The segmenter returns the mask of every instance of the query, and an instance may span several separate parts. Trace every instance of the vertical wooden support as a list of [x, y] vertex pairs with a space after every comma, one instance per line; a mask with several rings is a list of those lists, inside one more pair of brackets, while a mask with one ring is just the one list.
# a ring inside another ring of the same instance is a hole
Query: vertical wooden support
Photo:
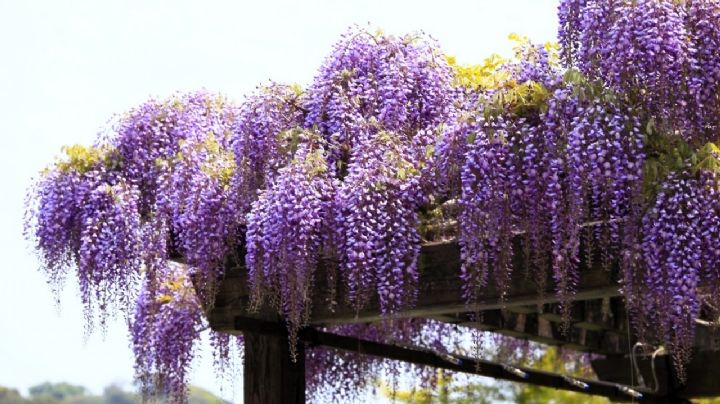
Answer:
[[249, 332], [244, 332], [245, 353], [244, 372], [244, 403], [249, 404], [305, 404], [305, 380], [304, 347], [302, 343], [298, 343], [296, 363], [291, 361], [288, 339], [284, 337], [265, 335]]

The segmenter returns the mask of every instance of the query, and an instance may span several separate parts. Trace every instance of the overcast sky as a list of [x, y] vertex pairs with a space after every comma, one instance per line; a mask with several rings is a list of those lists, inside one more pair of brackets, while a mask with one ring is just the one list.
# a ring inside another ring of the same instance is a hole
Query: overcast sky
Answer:
[[[112, 323], [105, 339], [96, 333], [84, 344], [82, 312], [75, 285], [70, 281], [62, 295], [61, 312], [56, 310], [50, 290], [38, 269], [38, 264], [22, 237], [23, 197], [32, 177], [57, 155], [62, 145], [79, 143], [90, 144], [110, 119], [153, 96], [163, 98], [175, 92], [204, 88], [240, 100], [258, 84], [274, 81], [307, 85], [332, 45], [350, 25], [360, 24], [395, 35], [422, 30], [436, 38], [447, 54], [456, 55], [460, 62], [478, 62], [493, 52], [507, 53], [510, 46], [506, 36], [512, 32], [523, 33], [539, 43], [555, 39], [557, 0], [393, 1], [176, 1], [64, 1], [0, 0], [0, 254], [0, 384], [22, 389], [46, 381], [65, 381], [86, 386], [98, 394], [109, 383], [131, 384], [133, 376], [132, 356], [123, 322]], [[210, 352], [206, 350], [193, 373], [192, 382], [219, 394], [211, 367]], [[232, 400], [232, 394], [226, 390], [222, 395]]]

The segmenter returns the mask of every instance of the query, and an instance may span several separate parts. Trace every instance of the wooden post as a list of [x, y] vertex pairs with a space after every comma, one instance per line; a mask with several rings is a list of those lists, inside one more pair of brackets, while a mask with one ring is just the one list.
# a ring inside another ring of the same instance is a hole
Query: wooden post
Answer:
[[305, 404], [305, 380], [304, 347], [303, 343], [298, 343], [296, 362], [292, 362], [289, 350], [289, 343], [286, 337], [255, 333], [245, 331], [244, 336], [245, 350], [244, 373], [244, 403], [249, 404]]

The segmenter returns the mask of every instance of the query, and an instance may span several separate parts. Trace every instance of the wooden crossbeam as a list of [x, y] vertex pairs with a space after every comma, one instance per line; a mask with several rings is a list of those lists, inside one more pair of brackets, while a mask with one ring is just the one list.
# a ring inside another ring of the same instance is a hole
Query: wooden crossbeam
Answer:
[[[418, 286], [418, 300], [414, 306], [393, 314], [397, 318], [425, 317], [469, 311], [477, 311], [555, 303], [559, 302], [549, 278], [545, 284], [549, 285], [542, 295], [538, 292], [538, 287], [532, 278], [525, 273], [521, 243], [518, 238], [515, 242], [514, 269], [508, 291], [499, 290], [493, 282], [489, 282], [483, 291], [477, 303], [468, 305], [463, 295], [463, 283], [460, 278], [460, 248], [456, 242], [431, 243], [422, 247], [420, 258], [420, 278]], [[620, 296], [619, 287], [611, 272], [598, 267], [588, 268], [583, 261], [580, 265], [580, 280], [577, 293], [573, 298], [577, 300], [586, 300]], [[312, 317], [312, 324], [337, 324], [374, 321], [384, 319], [375, 300], [369, 306], [358, 312], [349, 307], [340, 305], [330, 312], [327, 304], [315, 305]], [[336, 301], [342, 301], [344, 296], [342, 287], [338, 287]]]
[[496, 310], [488, 310], [482, 312], [478, 321], [458, 321], [454, 323], [462, 325], [513, 337], [520, 338], [544, 344], [562, 346], [579, 351], [610, 355], [625, 354], [628, 350], [627, 334], [601, 329], [591, 330], [581, 327], [575, 327], [579, 322], [574, 323], [563, 333], [561, 329], [561, 324], [550, 320], [537, 313], [515, 313], [510, 311]]
[[[490, 282], [481, 295], [481, 300], [468, 306], [463, 296], [463, 283], [460, 278], [460, 250], [457, 242], [443, 242], [423, 245], [420, 258], [420, 277], [416, 305], [392, 314], [396, 318], [411, 318], [439, 316], [470, 311], [479, 311], [532, 306], [557, 303], [558, 299], [550, 285], [542, 295], [538, 292], [536, 283], [521, 269], [524, 265], [520, 251], [514, 254], [514, 268], [509, 289], [503, 292]], [[310, 323], [314, 325], [325, 325], [370, 322], [388, 318], [379, 309], [377, 299], [373, 299], [368, 306], [358, 312], [345, 303], [347, 292], [338, 278], [333, 293], [327, 286], [325, 271], [321, 267], [317, 272]], [[262, 318], [274, 318], [275, 314], [272, 310], [253, 314], [246, 312], [248, 291], [246, 282], [247, 272], [243, 267], [237, 266], [228, 269], [218, 292], [215, 305], [207, 314], [214, 329], [232, 331], [232, 317], [240, 315]], [[620, 296], [619, 287], [612, 272], [599, 268], [589, 268], [581, 261], [579, 289], [572, 299], [579, 300], [589, 300]], [[520, 249], [518, 240], [515, 248]], [[331, 299], [339, 304], [331, 304]], [[547, 284], [552, 285], [552, 281], [548, 280]]]
[[[620, 384], [580, 378], [572, 378], [559, 374], [522, 367], [514, 367], [492, 361], [461, 356], [440, 354], [425, 348], [393, 345], [354, 338], [321, 331], [314, 328], [303, 328], [298, 335], [298, 341], [313, 346], [320, 346], [416, 364], [511, 381], [601, 396], [616, 400], [659, 403], [665, 401], [665, 397], [646, 389], [635, 388]], [[235, 332], [276, 336], [282, 338], [286, 337], [287, 329], [283, 323], [238, 316], [233, 319]]]
[[[560, 319], [557, 309], [558, 302], [548, 273], [543, 294], [538, 292], [538, 283], [525, 273], [522, 250], [516, 237], [513, 255], [513, 271], [508, 290], [500, 292], [491, 281], [484, 289], [479, 301], [472, 305], [466, 304], [463, 295], [463, 284], [460, 278], [460, 251], [457, 242], [430, 243], [422, 246], [420, 260], [420, 278], [418, 284], [417, 301], [414, 306], [392, 314], [396, 318], [431, 318], [441, 321], [483, 327], [497, 332], [577, 350], [610, 354], [614, 357], [624, 357], [620, 353], [626, 353], [627, 339], [634, 339], [631, 332], [628, 338], [627, 320], [617, 281], [617, 267], [607, 269], [589, 265], [582, 259], [579, 268], [580, 274], [577, 290], [573, 297], [571, 331], [568, 336], [560, 334], [557, 329]], [[228, 333], [273, 334], [284, 333], [284, 325], [278, 329], [278, 313], [266, 306], [257, 312], [248, 312], [248, 297], [247, 272], [242, 265], [231, 264], [227, 267], [225, 278], [220, 282], [215, 305], [205, 310], [210, 324], [214, 330]], [[357, 339], [331, 335], [310, 328], [302, 332], [300, 341], [358, 352], [351, 346], [361, 348], [368, 354], [453, 370], [474, 373], [505, 380], [522, 381], [511, 375], [500, 365], [461, 357], [462, 366], [422, 350], [401, 348], [361, 341], [360, 346]], [[309, 321], [311, 326], [317, 326], [385, 320], [389, 317], [380, 312], [376, 299], [360, 311], [353, 310], [347, 303], [347, 292], [338, 276], [328, 288], [328, 272], [321, 266], [316, 272], [312, 301], [312, 311]], [[596, 382], [598, 394], [615, 399], [629, 399], [620, 384]], [[531, 378], [530, 383], [563, 389], [569, 382], [558, 375], [545, 376], [542, 372]], [[716, 339], [713, 334], [700, 327], [696, 336], [695, 347], [704, 352], [710, 347], [714, 347]], [[468, 313], [479, 313], [496, 313], [485, 317], [484, 324], [468, 324]], [[279, 344], [261, 341], [263, 346], [271, 347], [267, 356], [275, 359]], [[666, 399], [659, 395], [647, 391], [645, 396], [662, 403]], [[485, 373], [478, 373], [468, 367], [468, 363], [480, 364]], [[288, 369], [287, 377], [299, 380], [292, 367], [283, 365]], [[532, 371], [521, 370], [528, 375], [535, 375]], [[605, 302], [613, 302], [608, 311]]]

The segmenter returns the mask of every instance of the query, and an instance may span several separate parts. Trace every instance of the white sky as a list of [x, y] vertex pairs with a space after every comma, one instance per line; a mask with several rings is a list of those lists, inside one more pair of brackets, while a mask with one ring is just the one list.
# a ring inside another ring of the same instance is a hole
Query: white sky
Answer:
[[[393, 1], [194, 1], [68, 1], [0, 0], [0, 258], [0, 384], [25, 390], [30, 386], [47, 381], [64, 381], [82, 385], [99, 394], [108, 383], [130, 384], [133, 376], [132, 355], [123, 322], [112, 324], [105, 339], [96, 333], [84, 344], [82, 314], [76, 287], [70, 281], [62, 297], [61, 313], [55, 309], [52, 296], [22, 235], [23, 197], [32, 177], [58, 154], [62, 144], [90, 143], [114, 114], [119, 114], [153, 96], [162, 98], [176, 91], [205, 89], [221, 92], [236, 100], [269, 80], [306, 85], [340, 34], [353, 24], [367, 25], [395, 35], [422, 30], [438, 39], [446, 53], [457, 56], [460, 62], [478, 62], [493, 52], [507, 52], [510, 46], [506, 38], [511, 31], [527, 35], [537, 43], [555, 39], [557, 0]], [[211, 368], [208, 350], [194, 371], [192, 382], [219, 394]]]

